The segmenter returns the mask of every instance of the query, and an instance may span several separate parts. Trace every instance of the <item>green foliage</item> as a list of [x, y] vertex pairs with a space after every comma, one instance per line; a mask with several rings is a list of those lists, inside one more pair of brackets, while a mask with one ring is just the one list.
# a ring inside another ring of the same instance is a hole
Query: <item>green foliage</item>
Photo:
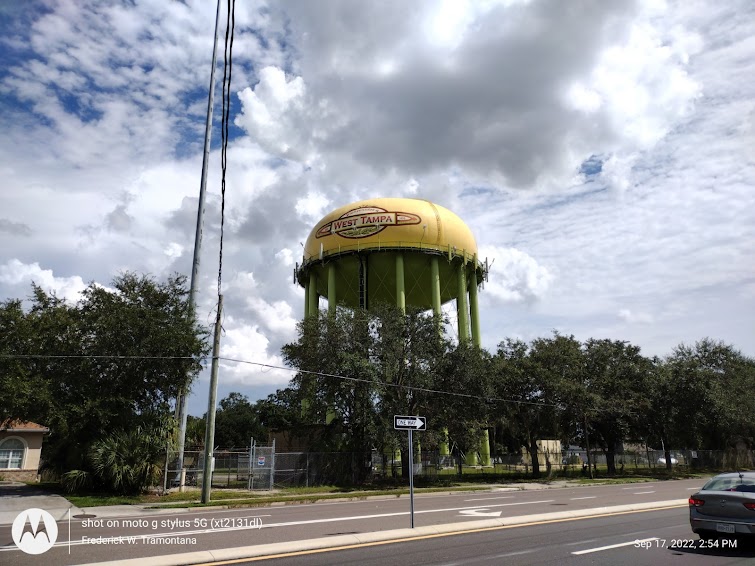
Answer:
[[84, 470], [70, 470], [62, 475], [61, 482], [64, 488], [67, 493], [75, 493], [90, 489], [94, 486], [94, 480], [93, 475], [90, 471]]
[[[172, 412], [171, 403], [187, 380], [193, 380], [201, 368], [200, 358], [208, 352], [205, 330], [198, 326], [188, 307], [185, 277], [177, 276], [162, 282], [126, 272], [114, 278], [111, 289], [90, 283], [76, 304], [69, 303], [33, 285], [29, 309], [24, 311], [19, 300], [0, 304], [0, 351], [13, 356], [0, 359], [0, 383], [3, 393], [0, 409], [0, 419], [17, 418], [38, 422], [49, 427], [52, 433], [44, 440], [43, 457], [49, 469], [61, 474], [74, 470], [90, 473], [96, 482], [105, 477], [93, 468], [93, 451], [107, 439], [117, 439], [121, 446], [137, 429], [146, 435], [161, 428]], [[126, 490], [133, 482], [127, 478], [110, 484]], [[75, 486], [84, 476], [71, 474], [69, 480]], [[169, 440], [163, 437], [161, 443], [163, 451]]]
[[214, 444], [218, 447], [244, 449], [250, 445], [250, 439], [254, 438], [264, 443], [267, 437], [266, 431], [259, 422], [257, 410], [245, 396], [237, 392], [233, 392], [219, 402], [219, 408], [216, 413], [215, 430], [215, 439]]
[[[134, 429], [117, 431], [95, 441], [91, 446], [86, 456], [89, 469], [71, 470], [63, 475], [63, 485], [67, 491], [74, 492], [94, 488], [124, 495], [134, 495], [159, 482], [164, 462], [166, 443], [170, 438], [173, 430], [173, 420], [165, 417], [161, 419], [144, 419], [148, 426], [137, 425]], [[157, 420], [160, 424], [154, 425]]]
[[662, 441], [665, 447], [679, 447], [701, 449], [722, 449], [742, 444], [749, 448], [755, 446], [755, 379], [755, 360], [744, 356], [732, 346], [706, 338], [691, 346], [680, 344], [666, 360], [657, 360], [654, 375], [648, 394], [649, 434]]
[[95, 442], [91, 448], [90, 457], [94, 473], [102, 484], [109, 490], [122, 494], [137, 494], [147, 487], [158, 483], [162, 468], [167, 430], [145, 430], [141, 426], [133, 430], [118, 432]]
[[185, 445], [189, 450], [194, 449], [199, 449], [203, 448], [205, 440], [206, 418], [204, 417], [201, 418], [187, 415], [187, 423], [185, 439]]

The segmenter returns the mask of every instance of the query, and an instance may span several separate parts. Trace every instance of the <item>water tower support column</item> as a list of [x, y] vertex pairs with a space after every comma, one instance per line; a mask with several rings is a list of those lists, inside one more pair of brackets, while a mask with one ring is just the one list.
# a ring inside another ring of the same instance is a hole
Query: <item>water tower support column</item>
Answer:
[[396, 256], [396, 305], [404, 314], [406, 310], [405, 284], [404, 269], [404, 258], [403, 253], [398, 252]]
[[310, 286], [309, 279], [307, 279], [304, 284], [304, 289], [305, 293], [304, 300], [304, 321], [310, 316], [309, 309], [309, 302]]
[[335, 315], [336, 311], [337, 298], [336, 295], [336, 268], [335, 263], [331, 263], [328, 267], [328, 311], [330, 315]]
[[433, 313], [437, 316], [442, 316], [441, 305], [440, 280], [439, 261], [438, 256], [431, 256], [431, 282], [432, 304]]
[[469, 323], [468, 318], [467, 295], [465, 267], [465, 262], [463, 258], [457, 270], [457, 285], [458, 289], [457, 300], [457, 311], [458, 327], [459, 343], [465, 342], [469, 340]]
[[469, 294], [472, 341], [475, 347], [481, 347], [480, 322], [479, 318], [478, 295], [478, 284], [476, 268], [476, 260], [475, 259], [470, 279]]
[[309, 291], [307, 296], [308, 308], [308, 312], [309, 316], [315, 316], [318, 314], [319, 306], [318, 302], [317, 283], [317, 279], [314, 270], [311, 270], [309, 276]]

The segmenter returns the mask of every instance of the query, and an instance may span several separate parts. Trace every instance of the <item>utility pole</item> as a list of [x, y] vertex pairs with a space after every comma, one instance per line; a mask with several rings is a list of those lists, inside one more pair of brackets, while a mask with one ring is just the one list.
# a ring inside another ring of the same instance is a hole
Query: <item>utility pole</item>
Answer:
[[[196, 302], [196, 291], [198, 280], [203, 227], [203, 221], [209, 156], [210, 152], [215, 85], [215, 71], [217, 63], [217, 52], [219, 17], [221, 1], [217, 1], [211, 70], [203, 156], [195, 237], [189, 295], [189, 302], [190, 316], [194, 317]], [[185, 478], [182, 472], [184, 458], [185, 440], [187, 425], [187, 415], [188, 379], [176, 401], [179, 408], [179, 414], [180, 426], [178, 440], [178, 450], [177, 477], [180, 487], [184, 488]]]
[[213, 461], [215, 426], [216, 405], [218, 372], [218, 362], [220, 343], [222, 309], [223, 307], [223, 296], [219, 294], [217, 314], [214, 331], [210, 388], [209, 392], [207, 425], [205, 437], [204, 468], [201, 499], [202, 503], [209, 503], [210, 499], [211, 482], [213, 471]]

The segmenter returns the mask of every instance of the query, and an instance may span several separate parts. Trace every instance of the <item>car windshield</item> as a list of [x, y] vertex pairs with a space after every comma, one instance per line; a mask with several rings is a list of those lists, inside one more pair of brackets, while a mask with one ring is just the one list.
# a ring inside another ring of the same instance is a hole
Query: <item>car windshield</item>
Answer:
[[731, 477], [719, 477], [711, 479], [710, 481], [703, 486], [703, 490], [747, 492], [755, 493], [755, 478], [746, 476], [742, 478], [735, 476]]

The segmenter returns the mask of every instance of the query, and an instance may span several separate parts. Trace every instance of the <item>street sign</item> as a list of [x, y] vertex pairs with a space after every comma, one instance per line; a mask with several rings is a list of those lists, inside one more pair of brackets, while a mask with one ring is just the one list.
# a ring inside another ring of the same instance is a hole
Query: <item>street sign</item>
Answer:
[[394, 429], [399, 430], [413, 430], [426, 431], [426, 418], [418, 416], [408, 416], [394, 415]]

